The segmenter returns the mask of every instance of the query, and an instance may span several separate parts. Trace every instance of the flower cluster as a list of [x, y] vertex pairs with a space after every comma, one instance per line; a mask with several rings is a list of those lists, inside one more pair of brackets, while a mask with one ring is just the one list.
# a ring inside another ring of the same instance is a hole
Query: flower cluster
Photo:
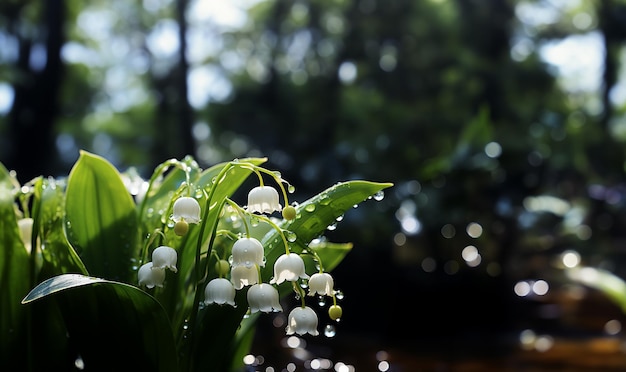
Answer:
[[147, 288], [162, 287], [165, 280], [165, 274], [166, 268], [177, 273], [176, 263], [177, 265], [177, 253], [175, 249], [167, 246], [159, 246], [152, 251], [152, 261], [141, 266], [138, 271], [138, 277], [139, 285], [145, 285]]
[[[236, 239], [231, 247], [228, 261], [209, 248], [209, 252], [217, 257], [217, 262], [214, 268], [215, 272], [205, 275], [213, 277], [204, 287], [204, 298], [203, 303], [206, 307], [211, 304], [237, 306], [235, 298], [237, 291], [246, 290], [247, 305], [249, 313], [263, 312], [268, 313], [283, 311], [280, 301], [278, 286], [286, 282], [291, 282], [297, 298], [301, 299], [301, 305], [295, 308], [289, 313], [286, 330], [286, 334], [305, 334], [318, 335], [318, 317], [314, 310], [305, 303], [306, 296], [330, 296], [333, 300], [333, 304], [329, 309], [330, 319], [337, 320], [341, 317], [341, 308], [336, 302], [333, 277], [322, 270], [309, 276], [306, 272], [305, 263], [301, 254], [292, 252], [283, 231], [275, 225], [268, 216], [275, 212], [282, 212], [283, 219], [290, 220], [296, 219], [296, 209], [288, 204], [284, 190], [285, 208], [281, 206], [278, 192], [274, 187], [263, 185], [262, 181], [260, 186], [255, 187], [249, 192], [247, 205], [244, 209], [228, 199], [229, 204], [241, 215], [267, 222], [281, 234], [286, 252], [276, 259], [273, 266], [273, 277], [266, 283], [262, 281], [261, 269], [266, 265], [265, 251], [261, 242], [250, 235], [246, 224], [246, 234], [229, 234]], [[165, 269], [176, 272], [177, 251], [168, 246], [160, 246], [152, 251], [152, 261], [141, 266], [138, 272], [139, 284], [149, 288], [162, 287], [165, 280]], [[185, 236], [189, 230], [189, 223], [197, 224], [201, 222], [201, 208], [197, 200], [191, 197], [180, 197], [173, 203], [171, 219], [174, 223], [174, 231], [177, 236]]]

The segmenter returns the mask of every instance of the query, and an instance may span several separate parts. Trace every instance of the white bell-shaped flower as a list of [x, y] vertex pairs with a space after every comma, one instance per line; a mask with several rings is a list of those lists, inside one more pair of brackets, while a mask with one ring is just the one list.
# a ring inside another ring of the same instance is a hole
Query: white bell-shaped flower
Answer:
[[249, 267], [245, 266], [233, 266], [231, 270], [231, 281], [235, 289], [239, 290], [246, 286], [257, 284], [259, 281], [259, 275], [256, 266]]
[[334, 281], [331, 275], [327, 273], [316, 273], [310, 276], [308, 283], [309, 291], [308, 295], [312, 296], [316, 294], [323, 295], [332, 296], [334, 289]]
[[17, 221], [20, 233], [21, 239], [27, 252], [30, 253], [32, 249], [32, 233], [34, 221], [32, 218], [24, 218]]
[[318, 317], [314, 310], [307, 306], [295, 308], [291, 311], [288, 317], [288, 324], [286, 328], [286, 334], [290, 335], [295, 333], [301, 335], [308, 333], [314, 336], [318, 335], [317, 325], [318, 327]]
[[201, 210], [200, 206], [198, 202], [195, 198], [189, 197], [182, 197], [177, 199], [174, 203], [173, 208], [172, 220], [178, 222], [182, 220], [187, 222], [196, 224], [200, 222], [201, 218], [200, 217]]
[[251, 314], [259, 311], [267, 313], [282, 311], [282, 308], [279, 302], [279, 294], [276, 288], [270, 284], [262, 283], [253, 285], [248, 289], [247, 298]]
[[247, 267], [251, 267], [256, 264], [261, 267], [265, 267], [264, 250], [262, 244], [256, 238], [241, 238], [234, 243], [232, 249], [232, 266], [238, 266], [243, 265]]
[[250, 213], [271, 213], [275, 211], [281, 211], [282, 207], [279, 202], [279, 195], [276, 189], [270, 186], [258, 186], [249, 191], [247, 209]]
[[207, 305], [213, 303], [221, 305], [226, 304], [236, 307], [234, 299], [235, 297], [236, 291], [232, 283], [228, 280], [224, 278], [215, 278], [208, 283], [205, 289], [205, 297], [204, 304]]
[[174, 272], [177, 272], [176, 263], [177, 265], [177, 252], [173, 248], [166, 246], [160, 246], [155, 248], [152, 255], [153, 268], [169, 269]]
[[152, 262], [148, 262], [140, 267], [138, 271], [138, 282], [140, 286], [144, 284], [147, 288], [162, 287], [165, 279], [165, 268], [154, 268]]
[[282, 254], [276, 261], [274, 265], [274, 276], [269, 283], [274, 284], [280, 284], [285, 281], [296, 281], [300, 278], [305, 279], [309, 278], [305, 271], [305, 267], [303, 259], [296, 253]]

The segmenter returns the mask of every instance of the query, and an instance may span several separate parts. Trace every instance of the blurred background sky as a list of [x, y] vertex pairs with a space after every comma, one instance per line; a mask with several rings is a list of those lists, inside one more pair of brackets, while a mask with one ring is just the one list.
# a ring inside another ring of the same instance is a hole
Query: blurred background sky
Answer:
[[[259, 326], [259, 337], [276, 337], [279, 348], [261, 340], [255, 346], [257, 370], [287, 368], [292, 361], [301, 368], [341, 370], [342, 362], [359, 370], [623, 370], [626, 366], [622, 345], [624, 313], [615, 300], [595, 288], [604, 273], [625, 278], [626, 186], [624, 182], [626, 127], [626, 79], [625, 74], [626, 0], [167, 0], [70, 2], [65, 0], [29, 1], [8, 0], [0, 3], [0, 161], [24, 182], [38, 175], [66, 176], [82, 148], [103, 156], [122, 170], [134, 167], [145, 177], [164, 159], [193, 155], [203, 167], [238, 157], [263, 156], [297, 188], [293, 199], [306, 199], [338, 181], [361, 179], [395, 183], [382, 200], [371, 200], [347, 214], [327, 239], [354, 242], [354, 249], [336, 271], [336, 286], [343, 291], [344, 319], [328, 334], [317, 339], [284, 340], [269, 318]], [[307, 353], [296, 353], [305, 341]]]

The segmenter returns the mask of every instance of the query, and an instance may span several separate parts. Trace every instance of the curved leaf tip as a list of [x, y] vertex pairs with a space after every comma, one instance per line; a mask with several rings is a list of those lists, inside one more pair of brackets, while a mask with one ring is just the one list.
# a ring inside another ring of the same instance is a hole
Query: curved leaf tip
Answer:
[[79, 274], [63, 274], [48, 279], [42, 282], [30, 291], [21, 302], [22, 304], [26, 304], [66, 289], [97, 283], [109, 282], [104, 279], [86, 276]]

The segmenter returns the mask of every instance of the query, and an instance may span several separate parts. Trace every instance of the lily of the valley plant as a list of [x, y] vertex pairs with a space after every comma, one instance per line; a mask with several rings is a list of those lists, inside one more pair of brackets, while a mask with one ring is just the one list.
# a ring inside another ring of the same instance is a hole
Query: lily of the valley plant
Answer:
[[39, 177], [23, 184], [0, 163], [0, 370], [78, 370], [222, 371], [237, 370], [243, 366], [243, 356], [249, 352], [259, 314], [281, 312], [286, 313], [285, 335], [319, 335], [319, 311], [326, 311], [325, 317], [336, 321], [343, 316], [331, 272], [351, 248], [351, 243], [329, 243], [322, 234], [347, 211], [380, 193], [392, 184], [361, 181], [338, 183], [305, 201], [289, 200], [294, 188], [278, 172], [263, 167], [266, 158], [237, 159], [202, 170], [192, 157], [168, 160], [157, 167], [149, 180], [142, 179], [132, 168], [122, 173], [102, 157], [83, 151], [66, 178]]

